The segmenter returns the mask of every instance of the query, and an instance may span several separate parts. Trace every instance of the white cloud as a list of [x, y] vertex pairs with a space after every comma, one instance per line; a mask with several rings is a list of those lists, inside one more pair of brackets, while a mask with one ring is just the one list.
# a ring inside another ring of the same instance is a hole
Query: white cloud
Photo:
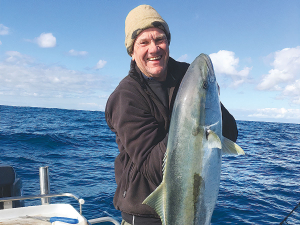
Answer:
[[280, 91], [282, 97], [286, 97], [290, 98], [293, 103], [300, 104], [300, 46], [294, 48], [286, 48], [280, 51], [275, 52], [274, 54], [269, 54], [274, 56], [274, 60], [271, 64], [273, 67], [268, 74], [263, 76], [261, 81], [257, 87], [260, 90], [269, 90]]
[[5, 26], [2, 24], [0, 24], [0, 35], [8, 35], [9, 33], [9, 28]]
[[213, 63], [214, 69], [217, 76], [219, 75], [223, 76], [228, 77], [233, 81], [229, 86], [236, 87], [247, 81], [247, 80], [249, 73], [252, 68], [248, 67], [243, 67], [245, 68], [239, 71], [238, 70], [239, 62], [239, 58], [235, 58], [235, 53], [230, 51], [224, 50], [220, 50], [219, 52], [210, 54], [210, 57]]
[[2, 42], [0, 40], [0, 45], [2, 45]]
[[300, 109], [294, 109], [276, 108], [266, 108], [262, 109], [257, 109], [257, 111], [255, 113], [248, 115], [249, 117], [262, 118], [282, 119], [300, 119]]
[[297, 80], [291, 84], [287, 85], [282, 92], [282, 93], [284, 96], [288, 96], [291, 99], [292, 103], [296, 104], [300, 104], [300, 80]]
[[52, 33], [42, 33], [39, 37], [35, 38], [35, 40], [34, 41], [40, 46], [38, 47], [45, 48], [51, 48], [56, 46], [56, 39], [53, 35]]
[[100, 69], [104, 67], [106, 65], [107, 61], [101, 60], [99, 60], [97, 64], [94, 68], [95, 69]]
[[189, 55], [185, 54], [181, 56], [177, 59], [177, 61], [184, 62], [187, 60], [188, 56]]
[[24, 55], [19, 52], [11, 51], [6, 53], [6, 59], [0, 62], [0, 95], [11, 96], [29, 96], [53, 98], [82, 98], [93, 97], [97, 98], [99, 95], [99, 90], [104, 91], [111, 91], [112, 87], [108, 77], [102, 76], [98, 74], [85, 73], [64, 68], [60, 66], [49, 66], [35, 63], [34, 59], [29, 56]]
[[22, 55], [22, 54], [16, 51], [8, 51], [4, 54], [7, 56], [5, 60], [5, 62], [10, 63], [17, 65], [21, 65], [25, 66], [34, 62], [34, 59], [31, 57], [26, 55]]
[[85, 56], [89, 53], [86, 51], [77, 51], [73, 49], [71, 49], [68, 53], [69, 55], [74, 56]]

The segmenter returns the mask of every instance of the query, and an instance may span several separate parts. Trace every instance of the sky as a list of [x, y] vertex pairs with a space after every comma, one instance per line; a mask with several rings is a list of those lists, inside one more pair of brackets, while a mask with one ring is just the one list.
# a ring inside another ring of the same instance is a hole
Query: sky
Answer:
[[23, 106], [104, 111], [107, 99], [118, 84], [128, 73], [131, 57], [127, 54], [125, 46], [125, 19], [130, 10], [142, 4], [152, 5], [168, 24], [171, 32], [170, 56], [176, 60], [190, 63], [201, 53], [207, 54], [211, 57], [221, 93], [220, 97], [223, 104], [237, 120], [300, 123], [300, 0], [218, 0], [206, 1], [202, 0], [192, 1], [157, 1], [63, 0], [10, 0], [0, 0], [0, 105]]

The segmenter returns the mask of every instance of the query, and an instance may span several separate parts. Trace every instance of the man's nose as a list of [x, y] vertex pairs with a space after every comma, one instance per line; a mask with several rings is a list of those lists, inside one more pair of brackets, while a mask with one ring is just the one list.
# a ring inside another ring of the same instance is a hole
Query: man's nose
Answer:
[[159, 47], [157, 43], [156, 45], [156, 42], [152, 40], [149, 45], [149, 47], [148, 51], [150, 52], [154, 52], [158, 51]]

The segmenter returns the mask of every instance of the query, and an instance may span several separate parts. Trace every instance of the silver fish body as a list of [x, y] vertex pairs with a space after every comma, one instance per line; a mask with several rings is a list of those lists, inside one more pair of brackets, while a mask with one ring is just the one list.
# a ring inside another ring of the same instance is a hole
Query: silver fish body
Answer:
[[[188, 69], [183, 79], [177, 94], [173, 109], [172, 117], [169, 132], [169, 136], [165, 160], [163, 180], [159, 187], [150, 195], [145, 200], [143, 203], [153, 207], [159, 215], [163, 225], [205, 225], [210, 224], [212, 214], [216, 203], [219, 190], [220, 176], [222, 156], [222, 117], [220, 105], [218, 86], [210, 58], [204, 54], [200, 54], [194, 61]], [[235, 149], [239, 148], [236, 144], [230, 143]], [[243, 150], [239, 149], [240, 153], [234, 154], [243, 154]]]

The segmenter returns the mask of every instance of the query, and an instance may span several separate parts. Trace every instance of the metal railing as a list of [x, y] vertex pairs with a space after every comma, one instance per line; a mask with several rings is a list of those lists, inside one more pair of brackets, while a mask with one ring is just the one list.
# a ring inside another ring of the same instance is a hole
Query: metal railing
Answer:
[[[41, 195], [23, 196], [18, 196], [10, 197], [0, 198], [0, 202], [9, 202], [16, 201], [29, 200], [46, 198], [61, 197], [71, 197], [78, 201], [80, 209], [80, 215], [82, 215], [82, 206], [85, 202], [84, 199], [79, 198], [76, 196], [70, 193], [63, 193], [59, 194], [53, 194]], [[87, 221], [91, 224], [93, 224], [105, 222], [110, 222], [116, 225], [120, 225], [120, 223], [112, 218], [110, 217], [100, 217], [102, 218], [97, 218], [89, 220]]]
[[[3, 202], [11, 208], [12, 206], [12, 202], [15, 201], [30, 200], [37, 199], [41, 198], [42, 205], [50, 204], [50, 198], [57, 197], [72, 197], [76, 200], [78, 201], [80, 209], [80, 215], [82, 215], [82, 206], [85, 202], [84, 199], [81, 199], [74, 195], [70, 193], [53, 194], [49, 194], [50, 190], [49, 171], [47, 166], [45, 167], [40, 167], [39, 171], [40, 175], [40, 187], [41, 195], [21, 196], [16, 196], [10, 197], [0, 198], [0, 202]], [[100, 217], [102, 218], [97, 218], [89, 220], [89, 224], [93, 224], [105, 222], [110, 222], [116, 225], [120, 225], [120, 223], [112, 218], [110, 217]]]
[[120, 225], [120, 223], [112, 218], [110, 217], [101, 217], [103, 218], [90, 219], [88, 222], [91, 224], [93, 224], [105, 222], [110, 222], [116, 225]]
[[23, 196], [18, 196], [10, 197], [0, 198], [0, 202], [8, 202], [26, 200], [33, 199], [37, 199], [59, 197], [72, 197], [78, 201], [80, 209], [80, 215], [82, 215], [82, 206], [85, 202], [84, 199], [81, 199], [74, 195], [70, 193], [63, 193], [59, 194], [49, 194], [41, 195]]
[[[41, 195], [45, 195], [50, 194], [50, 188], [49, 171], [49, 167], [47, 166], [45, 167], [41, 167], [39, 168], [40, 184], [40, 193]], [[46, 204], [50, 204], [50, 198], [41, 198], [42, 205]]]

